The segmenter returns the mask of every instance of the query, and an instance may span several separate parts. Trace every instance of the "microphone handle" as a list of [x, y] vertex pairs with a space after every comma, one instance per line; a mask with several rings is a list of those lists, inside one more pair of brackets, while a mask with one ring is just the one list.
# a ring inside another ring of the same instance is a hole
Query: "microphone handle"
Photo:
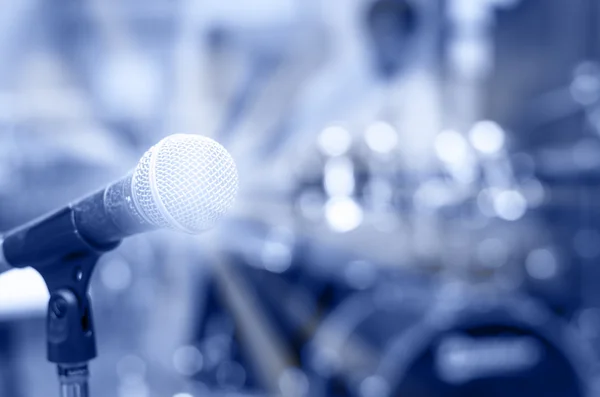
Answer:
[[100, 247], [113, 244], [128, 236], [147, 231], [154, 230], [154, 226], [145, 221], [135, 203], [131, 189], [132, 173], [102, 190], [72, 205], [75, 217], [75, 224], [81, 236], [93, 246]]
[[23, 226], [12, 230], [1, 236], [0, 272], [16, 267], [30, 266], [38, 269], [65, 259], [90, 252], [103, 252], [115, 248], [123, 238], [133, 234], [151, 230], [155, 228], [143, 219], [136, 207], [131, 192], [131, 174], [105, 188], [68, 206], [41, 217]]

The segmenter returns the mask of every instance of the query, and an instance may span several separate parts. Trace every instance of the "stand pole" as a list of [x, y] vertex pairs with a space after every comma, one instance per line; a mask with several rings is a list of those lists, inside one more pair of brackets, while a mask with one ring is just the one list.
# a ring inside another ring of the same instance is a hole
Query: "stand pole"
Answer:
[[88, 365], [86, 361], [85, 363], [73, 364], [57, 364], [60, 386], [61, 397], [89, 397], [88, 381], [89, 377]]

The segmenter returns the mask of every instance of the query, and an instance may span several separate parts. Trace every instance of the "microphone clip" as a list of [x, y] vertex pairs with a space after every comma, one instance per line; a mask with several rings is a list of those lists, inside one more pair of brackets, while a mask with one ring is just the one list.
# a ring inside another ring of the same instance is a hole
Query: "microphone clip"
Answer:
[[[55, 245], [64, 248], [56, 251], [51, 261], [41, 263], [35, 267], [43, 278], [48, 288], [50, 295], [48, 306], [46, 323], [47, 339], [47, 360], [57, 364], [62, 397], [85, 397], [89, 396], [88, 383], [89, 374], [88, 362], [97, 356], [96, 342], [91, 303], [88, 291], [91, 277], [97, 262], [102, 253], [116, 247], [118, 243], [100, 250], [90, 245], [80, 236], [75, 223], [72, 208], [57, 212], [52, 221], [45, 224], [49, 232], [53, 227], [63, 232], [55, 234], [54, 239], [63, 243]], [[38, 257], [38, 253], [34, 253], [32, 258]], [[65, 234], [65, 230], [71, 231]]]
[[93, 252], [81, 257], [71, 258], [56, 266], [52, 266], [39, 270], [47, 285], [50, 293], [47, 315], [47, 353], [49, 361], [57, 364], [64, 363], [70, 364], [88, 361], [96, 357], [96, 347], [91, 305], [88, 290], [90, 278], [99, 256]]
[[97, 356], [97, 352], [93, 316], [88, 289], [91, 275], [99, 257], [98, 253], [90, 252], [84, 255], [65, 259], [55, 266], [49, 266], [38, 270], [47, 284], [50, 294], [46, 320], [47, 342], [47, 360], [57, 364], [59, 379], [61, 387], [61, 396], [80, 396], [85, 397], [89, 396], [88, 383], [89, 376], [88, 362]]
[[63, 259], [54, 266], [48, 266], [38, 270], [47, 284], [50, 294], [46, 320], [47, 340], [47, 357], [49, 361], [57, 364], [61, 392], [61, 396], [80, 396], [85, 397], [89, 396], [88, 383], [89, 375], [88, 364], [97, 354], [94, 325], [90, 300], [88, 292], [89, 282], [95, 266], [99, 257], [98, 253], [91, 251], [83, 255]]

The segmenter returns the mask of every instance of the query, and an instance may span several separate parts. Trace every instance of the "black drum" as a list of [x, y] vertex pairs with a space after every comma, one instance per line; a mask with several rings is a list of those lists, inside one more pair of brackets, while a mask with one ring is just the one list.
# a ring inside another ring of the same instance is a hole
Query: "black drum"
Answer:
[[397, 335], [401, 335], [424, 318], [433, 304], [433, 287], [428, 280], [417, 277], [411, 277], [396, 279], [388, 275], [385, 281], [378, 283], [377, 288], [353, 295], [335, 308], [320, 324], [306, 350], [306, 361], [317, 378], [324, 382], [319, 395], [328, 396], [347, 396], [360, 395], [361, 384], [378, 370], [382, 357], [385, 357], [387, 346]]
[[424, 320], [398, 337], [389, 344], [376, 375], [366, 380], [359, 394], [363, 397], [403, 397], [459, 397], [481, 396], [492, 397], [543, 396], [570, 397], [590, 395], [588, 380], [595, 361], [581, 338], [564, 323], [530, 300], [520, 299], [503, 300], [475, 295], [458, 298], [455, 302], [443, 302], [431, 310]]
[[308, 349], [311, 366], [315, 373], [324, 380], [323, 395], [332, 396], [373, 397], [482, 397], [556, 396], [561, 397], [591, 396], [590, 385], [596, 361], [585, 341], [575, 330], [536, 301], [525, 297], [505, 297], [490, 293], [480, 293], [466, 287], [433, 286], [400, 284], [389, 282], [370, 292], [356, 295], [337, 307], [321, 324]]

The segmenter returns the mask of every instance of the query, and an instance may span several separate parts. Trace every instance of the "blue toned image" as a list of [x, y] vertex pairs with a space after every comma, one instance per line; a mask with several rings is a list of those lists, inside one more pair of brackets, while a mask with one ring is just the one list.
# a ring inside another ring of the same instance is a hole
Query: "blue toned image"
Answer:
[[589, 0], [0, 0], [0, 397], [600, 397], [600, 1]]

